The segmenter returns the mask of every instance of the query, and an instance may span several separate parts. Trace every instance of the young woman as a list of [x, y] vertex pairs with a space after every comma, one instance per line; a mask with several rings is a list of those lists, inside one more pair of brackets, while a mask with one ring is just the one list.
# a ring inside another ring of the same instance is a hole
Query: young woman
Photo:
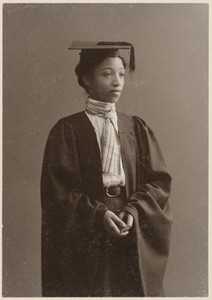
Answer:
[[139, 118], [116, 112], [115, 104], [120, 98], [124, 84], [124, 77], [127, 67], [125, 60], [120, 56], [119, 49], [126, 48], [130, 50], [129, 71], [133, 72], [135, 68], [134, 55], [134, 49], [131, 44], [124, 42], [76, 43], [72, 44], [71, 49], [82, 49], [80, 55], [80, 61], [75, 70], [78, 78], [78, 82], [89, 94], [85, 104], [85, 110], [59, 120], [50, 132], [45, 150], [41, 182], [42, 214], [42, 274], [43, 296], [80, 297], [85, 296], [160, 296], [162, 291], [162, 285], [169, 249], [171, 218], [168, 200], [170, 189], [171, 178], [167, 171], [160, 149], [153, 133], [143, 120]]

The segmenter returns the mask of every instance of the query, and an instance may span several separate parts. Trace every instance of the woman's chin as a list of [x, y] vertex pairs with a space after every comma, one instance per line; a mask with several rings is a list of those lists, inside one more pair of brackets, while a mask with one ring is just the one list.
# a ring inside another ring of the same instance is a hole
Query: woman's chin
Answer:
[[108, 95], [108, 97], [98, 97], [90, 95], [90, 98], [97, 101], [110, 103], [114, 103], [118, 102], [119, 98], [120, 98], [120, 94], [116, 95], [110, 95], [112, 94]]
[[120, 95], [113, 95], [115, 96], [111, 96], [104, 100], [102, 100], [102, 101], [110, 103], [117, 103], [119, 101]]

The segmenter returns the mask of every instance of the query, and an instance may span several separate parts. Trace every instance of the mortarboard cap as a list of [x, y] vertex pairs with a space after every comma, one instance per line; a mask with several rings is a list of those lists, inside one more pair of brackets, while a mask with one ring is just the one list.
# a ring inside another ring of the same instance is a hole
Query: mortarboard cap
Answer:
[[119, 49], [126, 49], [130, 51], [129, 68], [130, 72], [134, 72], [135, 68], [135, 53], [134, 48], [132, 44], [127, 42], [112, 42], [104, 41], [100, 42], [82, 41], [73, 41], [69, 47], [68, 49], [71, 50], [81, 50], [80, 54], [82, 59], [82, 55], [86, 55], [90, 53], [94, 53], [97, 54], [98, 52], [101, 53], [104, 51], [105, 57], [108, 55], [109, 56], [114, 56], [114, 53], [116, 54], [115, 56], [120, 56], [119, 51]]

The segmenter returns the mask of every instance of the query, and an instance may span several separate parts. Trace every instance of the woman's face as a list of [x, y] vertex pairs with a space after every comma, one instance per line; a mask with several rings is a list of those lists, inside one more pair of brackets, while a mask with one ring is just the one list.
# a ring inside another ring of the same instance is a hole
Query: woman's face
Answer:
[[89, 88], [89, 94], [92, 99], [104, 102], [115, 103], [117, 102], [120, 96], [124, 86], [124, 80], [125, 70], [121, 58], [117, 57], [106, 57], [101, 64], [96, 67], [91, 75], [87, 79], [87, 84]]

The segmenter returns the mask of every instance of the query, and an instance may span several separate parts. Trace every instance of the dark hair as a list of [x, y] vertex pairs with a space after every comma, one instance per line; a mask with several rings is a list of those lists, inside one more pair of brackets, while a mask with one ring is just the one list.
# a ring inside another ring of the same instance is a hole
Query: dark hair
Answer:
[[124, 68], [126, 69], [127, 64], [124, 58], [120, 56], [118, 50], [110, 49], [97, 49], [99, 50], [93, 49], [83, 49], [80, 54], [80, 60], [79, 64], [75, 67], [75, 72], [77, 76], [79, 85], [85, 89], [87, 93], [88, 91], [88, 86], [84, 83], [83, 78], [83, 76], [87, 75], [91, 75], [95, 68], [103, 62], [105, 58], [110, 57], [119, 57], [122, 61]]

